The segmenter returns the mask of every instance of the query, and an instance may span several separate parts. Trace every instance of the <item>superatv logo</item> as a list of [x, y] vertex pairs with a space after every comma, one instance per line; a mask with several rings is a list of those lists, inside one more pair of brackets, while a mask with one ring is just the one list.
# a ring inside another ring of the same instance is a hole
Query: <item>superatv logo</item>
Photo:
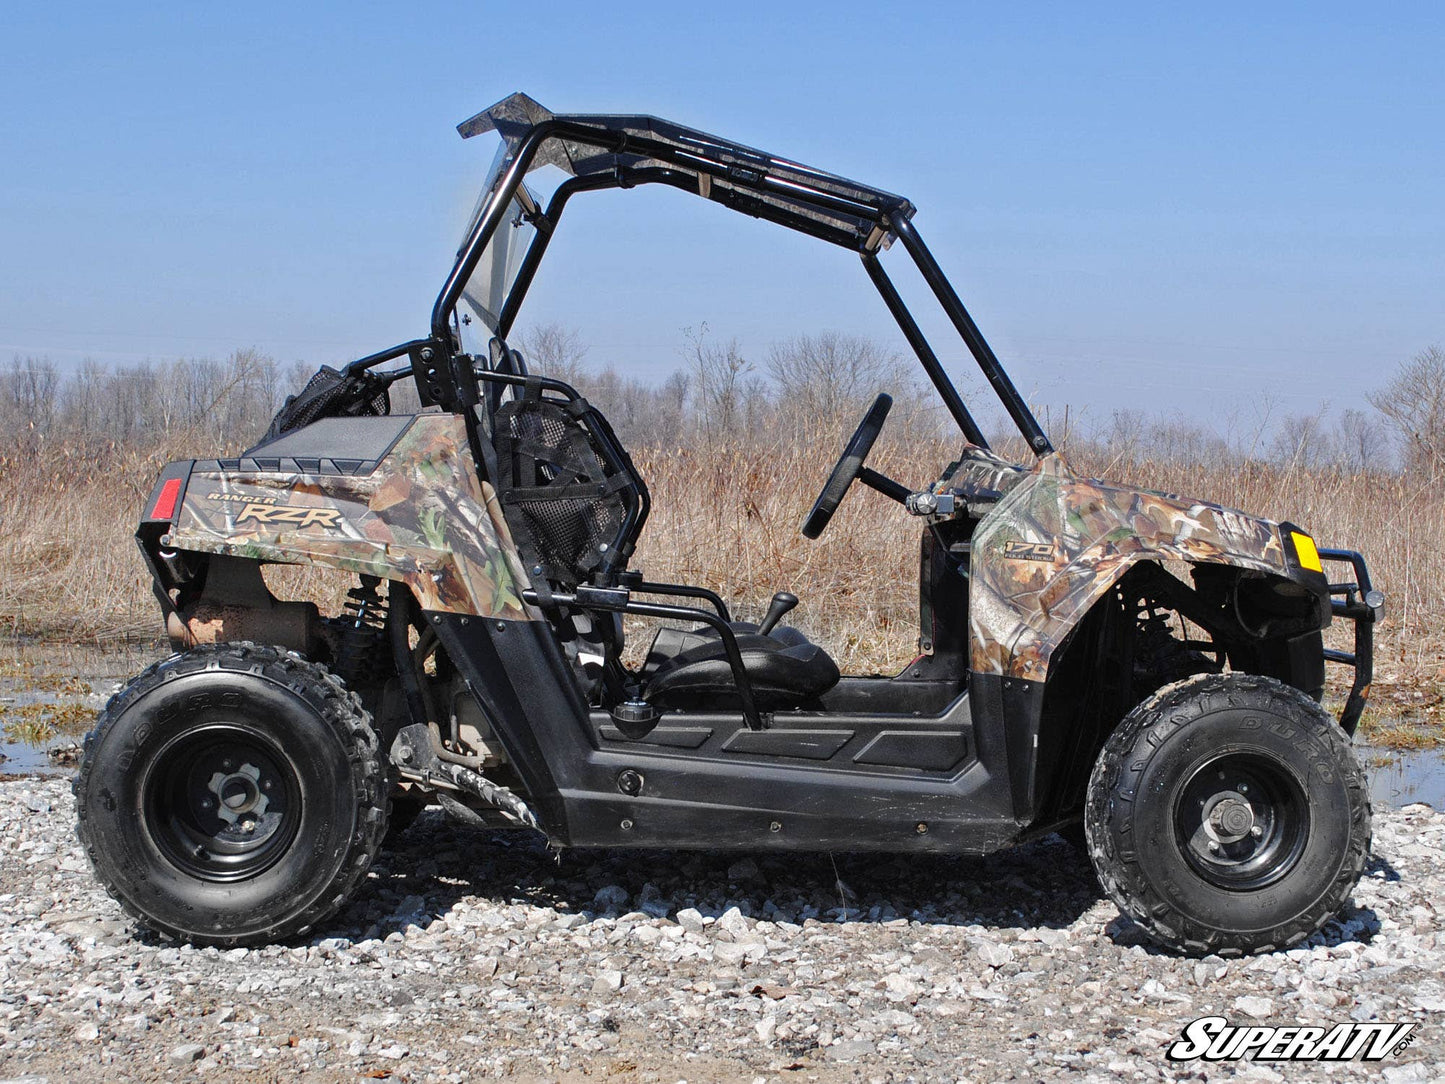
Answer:
[[238, 515], [235, 521], [237, 528], [251, 521], [268, 525], [283, 524], [301, 527], [319, 526], [323, 528], [335, 528], [343, 515], [339, 509], [277, 506], [258, 503], [247, 503]]
[[1341, 1023], [1328, 1026], [1231, 1026], [1224, 1017], [1203, 1017], [1188, 1024], [1166, 1053], [1170, 1061], [1211, 1060], [1294, 1061], [1379, 1061], [1392, 1054], [1402, 1053], [1410, 1044], [1417, 1023]]

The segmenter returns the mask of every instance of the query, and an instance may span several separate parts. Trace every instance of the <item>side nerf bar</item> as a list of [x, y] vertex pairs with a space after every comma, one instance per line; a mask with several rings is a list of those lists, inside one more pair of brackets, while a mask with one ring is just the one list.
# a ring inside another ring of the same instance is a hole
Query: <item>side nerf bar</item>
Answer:
[[1364, 557], [1353, 550], [1319, 548], [1318, 552], [1322, 562], [1349, 563], [1354, 573], [1355, 580], [1329, 584], [1330, 595], [1343, 598], [1330, 598], [1333, 615], [1354, 621], [1354, 652], [1348, 652], [1326, 649], [1324, 655], [1327, 661], [1353, 666], [1355, 675], [1350, 692], [1340, 715], [1340, 724], [1347, 734], [1353, 736], [1365, 706], [1373, 679], [1373, 626], [1383, 615], [1385, 598], [1383, 592], [1373, 589]]
[[[750, 679], [745, 669], [735, 633], [730, 624], [721, 614], [695, 608], [631, 601], [631, 589], [623, 587], [607, 588], [581, 584], [572, 592], [541, 592], [535, 589], [523, 589], [522, 596], [525, 602], [545, 609], [552, 604], [570, 605], [580, 609], [633, 614], [650, 617], [689, 620], [706, 624], [718, 631], [734, 679], [744, 720], [750, 730], [759, 731], [765, 729], [764, 718], [757, 709]], [[648, 586], [655, 591], [664, 586], [655, 584]]]

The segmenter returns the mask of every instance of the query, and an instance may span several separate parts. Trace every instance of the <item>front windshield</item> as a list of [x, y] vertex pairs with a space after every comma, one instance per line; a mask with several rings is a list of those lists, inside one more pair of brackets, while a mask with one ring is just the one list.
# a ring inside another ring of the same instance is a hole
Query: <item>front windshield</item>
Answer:
[[[526, 204], [536, 207], [535, 196], [519, 187], [519, 194], [511, 200], [504, 218], [492, 236], [463, 288], [461, 299], [463, 310], [459, 315], [464, 325], [476, 318], [492, 335], [497, 331], [500, 313], [518, 273], [522, 260], [537, 231], [527, 218]], [[479, 199], [469, 219], [464, 241], [470, 236], [489, 201], [507, 160], [507, 147], [504, 143], [498, 150]]]

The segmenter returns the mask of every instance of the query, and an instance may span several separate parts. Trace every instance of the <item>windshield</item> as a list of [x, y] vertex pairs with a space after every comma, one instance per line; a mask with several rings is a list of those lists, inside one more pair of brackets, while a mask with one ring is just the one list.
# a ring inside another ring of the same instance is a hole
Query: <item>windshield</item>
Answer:
[[[474, 318], [481, 321], [491, 335], [496, 333], [500, 313], [518, 273], [522, 260], [537, 231], [527, 219], [527, 205], [537, 207], [534, 195], [522, 185], [507, 208], [506, 216], [493, 234], [462, 291], [460, 319], [467, 325]], [[507, 160], [507, 147], [505, 143], [499, 149], [490, 169], [480, 197], [469, 219], [463, 242], [470, 236], [490, 199]]]

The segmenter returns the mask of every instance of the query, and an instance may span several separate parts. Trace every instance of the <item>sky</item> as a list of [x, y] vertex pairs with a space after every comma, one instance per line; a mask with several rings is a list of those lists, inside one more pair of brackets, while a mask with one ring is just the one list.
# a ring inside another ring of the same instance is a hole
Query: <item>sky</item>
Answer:
[[[0, 22], [0, 364], [15, 356], [123, 364], [260, 349], [284, 362], [338, 363], [422, 334], [494, 146], [493, 136], [462, 142], [454, 125], [517, 89], [559, 112], [653, 113], [908, 196], [920, 208], [914, 221], [1022, 391], [1039, 406], [1100, 418], [1116, 407], [1170, 413], [1228, 429], [1265, 415], [1357, 406], [1405, 360], [1445, 335], [1445, 6], [1274, 5], [822, 4], [183, 4], [119, 5], [9, 0]], [[582, 196], [572, 204], [519, 322], [575, 327], [593, 364], [657, 380], [681, 364], [689, 330], [703, 326], [760, 362], [774, 341], [831, 328], [907, 349], [853, 255], [665, 189]], [[904, 276], [925, 331], [973, 401], [988, 395], [956, 337]]]

